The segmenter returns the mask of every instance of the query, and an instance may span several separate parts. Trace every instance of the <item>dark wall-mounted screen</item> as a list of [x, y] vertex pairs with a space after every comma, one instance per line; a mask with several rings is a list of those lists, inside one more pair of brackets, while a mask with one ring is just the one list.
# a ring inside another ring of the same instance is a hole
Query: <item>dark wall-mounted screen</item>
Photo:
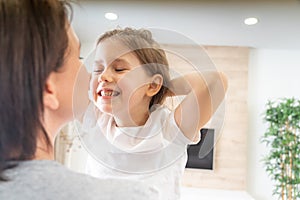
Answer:
[[186, 168], [190, 168], [205, 169], [212, 170], [213, 168], [213, 164], [214, 158], [213, 160], [214, 152], [214, 129], [205, 129], [205, 128], [200, 130], [201, 139], [200, 142], [194, 145], [189, 145], [187, 150], [188, 154], [188, 160], [186, 166]]

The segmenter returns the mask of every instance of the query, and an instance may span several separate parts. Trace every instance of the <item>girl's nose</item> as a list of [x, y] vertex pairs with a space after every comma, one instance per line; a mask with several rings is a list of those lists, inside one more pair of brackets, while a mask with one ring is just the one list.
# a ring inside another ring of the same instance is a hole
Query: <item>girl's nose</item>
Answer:
[[98, 78], [98, 82], [101, 82], [99, 81], [104, 82], [112, 82], [113, 78], [111, 73], [109, 69], [105, 69], [99, 76]]

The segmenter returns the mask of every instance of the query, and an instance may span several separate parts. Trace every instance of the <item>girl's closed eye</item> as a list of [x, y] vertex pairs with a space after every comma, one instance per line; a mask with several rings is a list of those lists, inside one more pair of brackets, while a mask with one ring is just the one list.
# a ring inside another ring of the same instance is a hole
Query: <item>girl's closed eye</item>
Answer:
[[123, 68], [116, 68], [115, 71], [117, 72], [121, 72], [127, 70]]
[[96, 75], [103, 73], [104, 69], [104, 66], [94, 66], [93, 69], [93, 73]]
[[97, 75], [101, 74], [104, 70], [105, 69], [95, 69], [94, 68], [93, 73]]
[[118, 66], [114, 68], [115, 71], [120, 73], [123, 72], [127, 71], [128, 69], [126, 67], [122, 66]]

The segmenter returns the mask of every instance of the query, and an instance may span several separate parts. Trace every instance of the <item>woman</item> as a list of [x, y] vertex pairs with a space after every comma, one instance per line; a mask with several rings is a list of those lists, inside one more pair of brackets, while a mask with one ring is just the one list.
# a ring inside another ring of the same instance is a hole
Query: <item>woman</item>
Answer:
[[0, 199], [120, 199], [126, 195], [127, 199], [156, 199], [156, 193], [152, 189], [135, 182], [111, 180], [97, 180], [90, 177], [72, 172], [53, 160], [53, 146], [55, 137], [60, 128], [72, 118], [72, 104], [73, 88], [77, 73], [82, 63], [79, 59], [80, 46], [78, 39], [70, 26], [67, 15], [67, 7], [71, 8], [68, 3], [56, 0], [0, 0], [0, 88], [1, 92], [0, 103]]

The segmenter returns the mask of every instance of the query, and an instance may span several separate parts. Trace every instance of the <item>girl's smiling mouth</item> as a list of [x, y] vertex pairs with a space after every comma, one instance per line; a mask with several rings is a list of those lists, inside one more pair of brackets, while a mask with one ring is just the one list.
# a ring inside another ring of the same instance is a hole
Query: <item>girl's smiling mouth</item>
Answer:
[[119, 92], [111, 89], [107, 89], [103, 88], [104, 89], [100, 89], [97, 93], [99, 96], [104, 97], [114, 97], [119, 95], [121, 93]]

